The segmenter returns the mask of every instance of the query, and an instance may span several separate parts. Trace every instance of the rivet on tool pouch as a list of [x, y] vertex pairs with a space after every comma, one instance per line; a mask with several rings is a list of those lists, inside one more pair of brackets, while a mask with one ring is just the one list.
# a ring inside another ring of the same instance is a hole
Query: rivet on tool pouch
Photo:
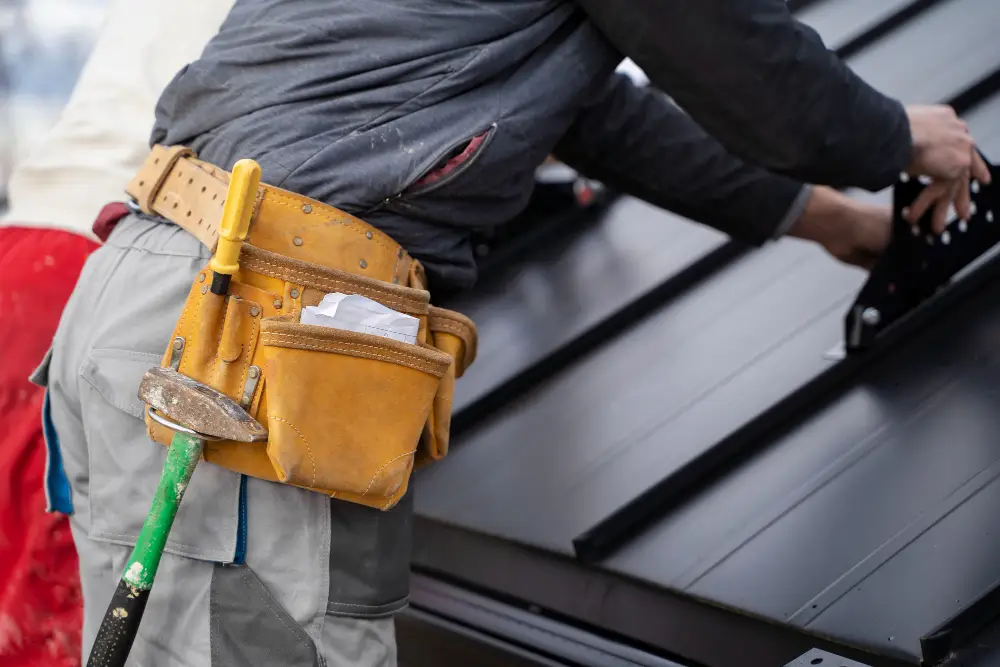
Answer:
[[[239, 241], [238, 261], [223, 293], [216, 293], [215, 272], [207, 265], [195, 278], [161, 364], [229, 395], [269, 430], [267, 444], [219, 440], [205, 444], [205, 461], [251, 476], [314, 490], [337, 498], [382, 509], [393, 507], [406, 492], [413, 466], [440, 459], [447, 454], [454, 382], [475, 359], [477, 338], [474, 324], [459, 313], [431, 306], [420, 265], [388, 236], [359, 219], [315, 200], [239, 177], [196, 159], [188, 148], [156, 146], [127, 190], [145, 213], [163, 216], [187, 230], [214, 251], [225, 228], [222, 205], [229, 197], [252, 203], [254, 210], [247, 237]], [[357, 332], [300, 324], [301, 308], [318, 304], [327, 293], [359, 294], [420, 320], [417, 345]], [[151, 439], [168, 446], [173, 434], [169, 429], [147, 418]]]

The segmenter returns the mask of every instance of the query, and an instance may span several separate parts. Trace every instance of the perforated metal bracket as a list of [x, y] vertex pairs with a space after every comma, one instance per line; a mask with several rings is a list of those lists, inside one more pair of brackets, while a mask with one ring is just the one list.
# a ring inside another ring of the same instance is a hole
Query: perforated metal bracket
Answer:
[[935, 234], [931, 229], [932, 210], [913, 225], [902, 214], [927, 186], [925, 180], [901, 176], [894, 189], [892, 241], [872, 271], [845, 318], [845, 347], [847, 354], [857, 353], [869, 347], [888, 330], [907, 318], [967, 270], [973, 270], [1000, 241], [1000, 199], [996, 177], [997, 169], [990, 164], [992, 178], [989, 186], [974, 180], [969, 187], [973, 213], [968, 220], [953, 220], [942, 234]]
[[870, 667], [869, 665], [839, 656], [829, 652], [818, 649], [812, 649], [784, 666], [785, 667]]

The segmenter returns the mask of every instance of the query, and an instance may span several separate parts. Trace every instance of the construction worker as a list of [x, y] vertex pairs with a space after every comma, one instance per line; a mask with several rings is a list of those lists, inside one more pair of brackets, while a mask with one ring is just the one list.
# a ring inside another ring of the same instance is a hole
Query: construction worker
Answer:
[[[903, 169], [937, 179], [919, 208], [956, 206], [961, 216], [969, 213], [963, 187], [971, 176], [988, 180], [964, 125], [947, 107], [904, 107], [869, 88], [831, 55], [812, 31], [793, 21], [782, 0], [687, 3], [618, 3], [630, 23], [571, 0], [391, 2], [387, 0], [239, 0], [200, 57], [178, 73], [159, 100], [151, 144], [191, 147], [203, 161], [225, 169], [247, 156], [263, 166], [263, 182], [342, 210], [382, 231], [422, 264], [432, 299], [473, 285], [477, 272], [469, 236], [474, 228], [502, 223], [518, 213], [531, 193], [534, 169], [552, 152], [581, 173], [754, 245], [786, 234], [816, 242], [841, 261], [868, 267], [889, 242], [890, 212], [796, 179], [876, 190], [890, 185]], [[212, 465], [200, 465], [185, 493], [130, 661], [138, 666], [339, 665], [382, 666], [397, 663], [392, 616], [407, 604], [412, 492], [386, 511]], [[163, 216], [136, 212], [119, 220], [107, 241], [88, 261], [37, 380], [48, 386], [59, 467], [49, 480], [71, 512], [85, 601], [83, 649], [86, 655], [139, 532], [164, 460], [164, 448], [150, 442], [135, 390], [145, 369], [158, 364], [211, 251], [163, 205]], [[690, 117], [664, 95], [612, 73], [626, 54], [692, 113]], [[706, 40], [697, 57], [651, 47], [650, 31], [663, 40]], [[333, 396], [311, 395], [315, 410], [333, 410]], [[295, 206], [296, 216], [315, 205]]]

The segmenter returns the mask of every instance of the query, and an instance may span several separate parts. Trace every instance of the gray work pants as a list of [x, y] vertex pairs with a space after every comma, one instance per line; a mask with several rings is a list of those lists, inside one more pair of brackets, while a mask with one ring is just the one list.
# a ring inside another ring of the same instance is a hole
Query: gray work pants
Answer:
[[[408, 593], [412, 500], [408, 497], [389, 513], [333, 500], [316, 493], [251, 478], [202, 462], [195, 472], [170, 535], [129, 664], [144, 667], [391, 667], [397, 663], [392, 614], [405, 606]], [[159, 364], [192, 280], [210, 255], [191, 235], [168, 223], [131, 215], [119, 224], [107, 243], [90, 257], [65, 311], [49, 356], [35, 377], [49, 388], [44, 415], [50, 456], [46, 480], [51, 508], [68, 512], [79, 556], [84, 602], [83, 654], [85, 659], [145, 517], [164, 462], [166, 448], [147, 439], [137, 387], [146, 369]]]

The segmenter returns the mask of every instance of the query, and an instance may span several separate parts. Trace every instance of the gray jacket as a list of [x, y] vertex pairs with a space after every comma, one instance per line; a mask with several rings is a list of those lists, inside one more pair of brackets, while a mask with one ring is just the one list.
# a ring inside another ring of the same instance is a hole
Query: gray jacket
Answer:
[[[533, 188], [535, 169], [552, 151], [582, 172], [664, 208], [671, 209], [749, 243], [762, 244], [797, 216], [807, 194], [799, 182], [763, 171], [736, 158], [661, 93], [637, 87], [613, 71], [623, 57], [574, 1], [554, 0], [238, 0], [221, 29], [198, 60], [182, 70], [166, 89], [157, 108], [152, 142], [191, 145], [205, 159], [225, 167], [246, 156], [260, 161], [265, 181], [326, 202], [369, 220], [397, 239], [425, 264], [434, 289], [468, 287], [477, 275], [469, 236], [474, 228], [508, 221], [524, 207]], [[466, 148], [473, 137], [483, 138], [448, 175], [429, 184], [416, 184], [427, 174]]]

